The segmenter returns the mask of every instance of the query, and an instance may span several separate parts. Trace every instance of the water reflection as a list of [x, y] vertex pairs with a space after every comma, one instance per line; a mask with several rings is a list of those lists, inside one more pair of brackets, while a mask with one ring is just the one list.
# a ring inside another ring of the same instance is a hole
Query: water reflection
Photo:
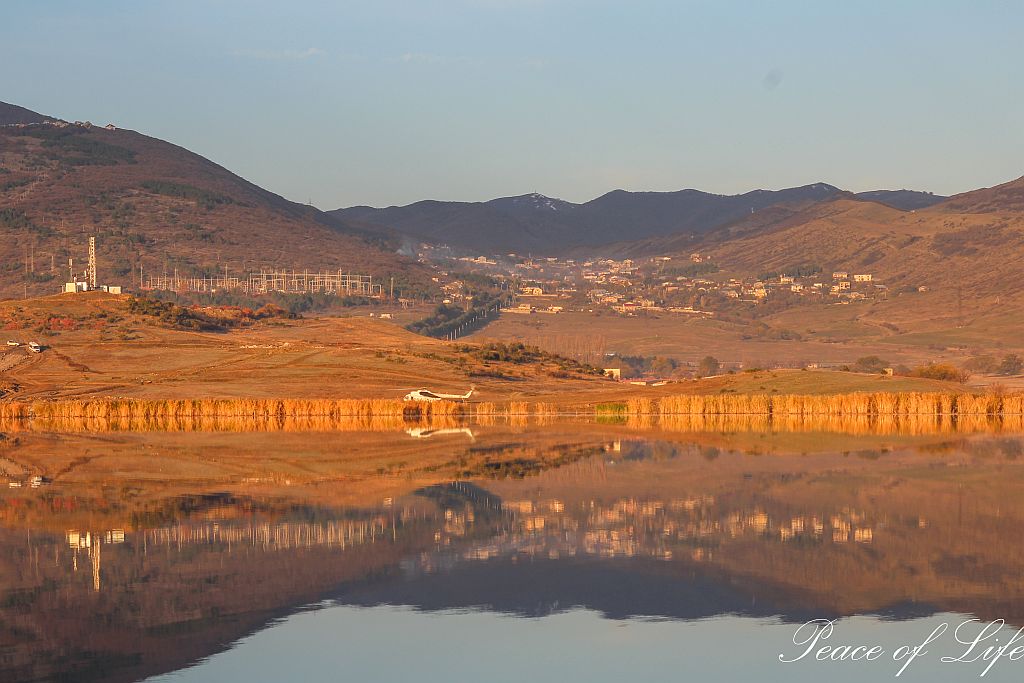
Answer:
[[[148, 481], [123, 464], [100, 479], [61, 464], [60, 440], [4, 442], [0, 462], [10, 481], [28, 481], [41, 442], [59, 468], [45, 485], [0, 489], [0, 676], [17, 680], [132, 680], [189, 665], [307, 605], [408, 606], [430, 611], [472, 608], [535, 617], [584, 608], [612, 619], [648, 617], [685, 620], [728, 614], [797, 621], [812, 617], [872, 614], [901, 619], [951, 611], [1024, 623], [1024, 544], [1017, 539], [1024, 516], [1022, 438], [1006, 434], [841, 442], [842, 448], [809, 448], [802, 434], [768, 448], [745, 432], [676, 437], [640, 433], [620, 426], [554, 426], [521, 430], [486, 426], [441, 428], [431, 435], [394, 434], [421, 449], [435, 443], [441, 457], [410, 476], [388, 472], [324, 478], [322, 471], [303, 485], [265, 487], [262, 459], [250, 461], [245, 478], [235, 472], [227, 488], [218, 478]], [[218, 461], [226, 449], [249, 449], [238, 434], [214, 439], [190, 435], [189, 457]], [[282, 450], [308, 449], [308, 455], [287, 465], [311, 468], [323, 457], [323, 434], [281, 442]], [[166, 449], [168, 435], [132, 435], [104, 440], [105, 454], [124, 447]], [[365, 451], [346, 452], [346, 463]]]

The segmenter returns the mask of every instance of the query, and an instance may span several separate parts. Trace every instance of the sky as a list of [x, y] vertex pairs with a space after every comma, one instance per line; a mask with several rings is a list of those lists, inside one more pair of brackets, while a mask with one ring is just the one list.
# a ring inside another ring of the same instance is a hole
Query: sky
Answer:
[[532, 192], [582, 202], [614, 189], [662, 191], [692, 188], [725, 194], [826, 182], [854, 191], [908, 188], [949, 194], [1001, 183], [1024, 175], [1024, 64], [1020, 44], [1024, 4], [1018, 0], [836, 2], [637, 0], [167, 0], [4, 2], [0, 27], [0, 100], [66, 119], [110, 122], [179, 144], [276, 193], [326, 209], [362, 204], [384, 206], [428, 199], [475, 201]]

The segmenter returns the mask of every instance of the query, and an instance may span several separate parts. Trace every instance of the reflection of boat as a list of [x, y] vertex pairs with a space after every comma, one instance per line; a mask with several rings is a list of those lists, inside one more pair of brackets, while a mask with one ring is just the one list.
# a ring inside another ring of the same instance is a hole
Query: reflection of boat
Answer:
[[404, 396], [404, 401], [433, 402], [447, 400], [463, 401], [469, 399], [475, 391], [475, 387], [471, 387], [470, 391], [465, 394], [448, 394], [433, 392], [423, 388], [414, 390]]
[[469, 436], [471, 440], [475, 440], [475, 436], [470, 428], [452, 428], [434, 429], [422, 427], [411, 428], [406, 430], [407, 434], [415, 438], [428, 438], [440, 435], [456, 435], [461, 434]]

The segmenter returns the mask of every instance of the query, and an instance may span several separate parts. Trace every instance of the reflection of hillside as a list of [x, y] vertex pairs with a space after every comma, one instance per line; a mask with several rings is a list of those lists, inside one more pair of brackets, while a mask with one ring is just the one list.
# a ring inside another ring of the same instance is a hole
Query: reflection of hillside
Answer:
[[[248, 497], [229, 494], [151, 497], [142, 489], [106, 487], [103, 494], [75, 495], [58, 481], [48, 489], [5, 491], [0, 500], [0, 647], [5, 654], [0, 677], [128, 680], [185, 665], [220, 649], [282, 615], [328, 597], [356, 604], [409, 604], [431, 609], [478, 606], [534, 616], [578, 605], [598, 609], [613, 617], [636, 615], [694, 618], [730, 612], [793, 618], [883, 611], [899, 616], [945, 609], [1024, 621], [1024, 544], [1017, 533], [1024, 518], [1022, 441], [1008, 436], [930, 440], [915, 450], [891, 447], [812, 455], [762, 457], [727, 448], [732, 436], [721, 433], [722, 447], [678, 441], [649, 441], [625, 432], [612, 440], [581, 431], [577, 439], [530, 431], [513, 435], [482, 432], [474, 443], [454, 436], [444, 461], [452, 465], [415, 494], [350, 509], [310, 502], [325, 499], [317, 487], [296, 488], [286, 497]], [[451, 471], [472, 471], [474, 481], [444, 482]]]
[[334, 513], [332, 519], [315, 519], [328, 513], [320, 508], [305, 511], [314, 520], [248, 518], [227, 514], [224, 519], [198, 519], [137, 531], [118, 529], [70, 530], [62, 535], [0, 531], [0, 645], [5, 653], [0, 678], [23, 680], [62, 678], [73, 680], [130, 680], [181, 666], [220, 649], [283, 613], [318, 599], [343, 582], [387, 573], [401, 558], [431, 545], [440, 520], [422, 506], [395, 507], [373, 512]]

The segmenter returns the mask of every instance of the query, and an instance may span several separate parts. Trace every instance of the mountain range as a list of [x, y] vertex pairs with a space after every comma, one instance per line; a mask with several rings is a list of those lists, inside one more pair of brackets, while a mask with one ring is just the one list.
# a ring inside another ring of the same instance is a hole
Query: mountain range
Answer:
[[396, 253], [401, 243], [385, 231], [364, 228], [310, 206], [293, 203], [242, 178], [206, 158], [168, 142], [118, 127], [66, 122], [13, 105], [0, 103], [0, 235], [0, 297], [55, 293], [68, 276], [68, 258], [85, 265], [88, 237], [96, 235], [100, 281], [130, 286], [142, 268], [143, 274], [178, 272], [182, 277], [273, 268], [364, 272], [379, 278], [397, 276], [398, 283], [419, 286], [429, 281], [426, 268]]
[[948, 197], [907, 190], [849, 193], [825, 182], [777, 191], [758, 190], [731, 197], [686, 189], [676, 192], [611, 192], [581, 205], [534, 194], [476, 202], [427, 201], [382, 209], [359, 207], [325, 212], [281, 197], [180, 146], [118, 127], [66, 122], [13, 105], [0, 104], [0, 256], [0, 298], [56, 292], [68, 274], [68, 259], [84, 265], [89, 235], [97, 236], [101, 281], [131, 286], [142, 273], [178, 273], [185, 276], [275, 268], [362, 271], [379, 278], [396, 277], [396, 287], [430, 287], [430, 268], [398, 253], [409, 239], [445, 244], [480, 253], [582, 253], [630, 256], [705, 254], [725, 271], [748, 275], [812, 263], [825, 269], [871, 269], [896, 287], [950, 287], [948, 280], [955, 276], [958, 293], [997, 299], [1024, 288], [1015, 256], [1024, 252], [1024, 179]]
[[[669, 236], [690, 239], [711, 233], [723, 226], [763, 209], [780, 205], [803, 206], [827, 200], [845, 194], [838, 188], [825, 182], [774, 191], [756, 190], [738, 195], [720, 195], [689, 189], [672, 192], [630, 192], [617, 189], [585, 203], [577, 204], [535, 193], [480, 202], [448, 202], [429, 200], [408, 205], [383, 208], [359, 206], [329, 212], [342, 219], [374, 224], [419, 240], [488, 253], [495, 251], [543, 254], [599, 247], [620, 242], [625, 238], [636, 241]], [[929, 193], [906, 190], [879, 190], [854, 196], [904, 210], [927, 207], [946, 199]]]

